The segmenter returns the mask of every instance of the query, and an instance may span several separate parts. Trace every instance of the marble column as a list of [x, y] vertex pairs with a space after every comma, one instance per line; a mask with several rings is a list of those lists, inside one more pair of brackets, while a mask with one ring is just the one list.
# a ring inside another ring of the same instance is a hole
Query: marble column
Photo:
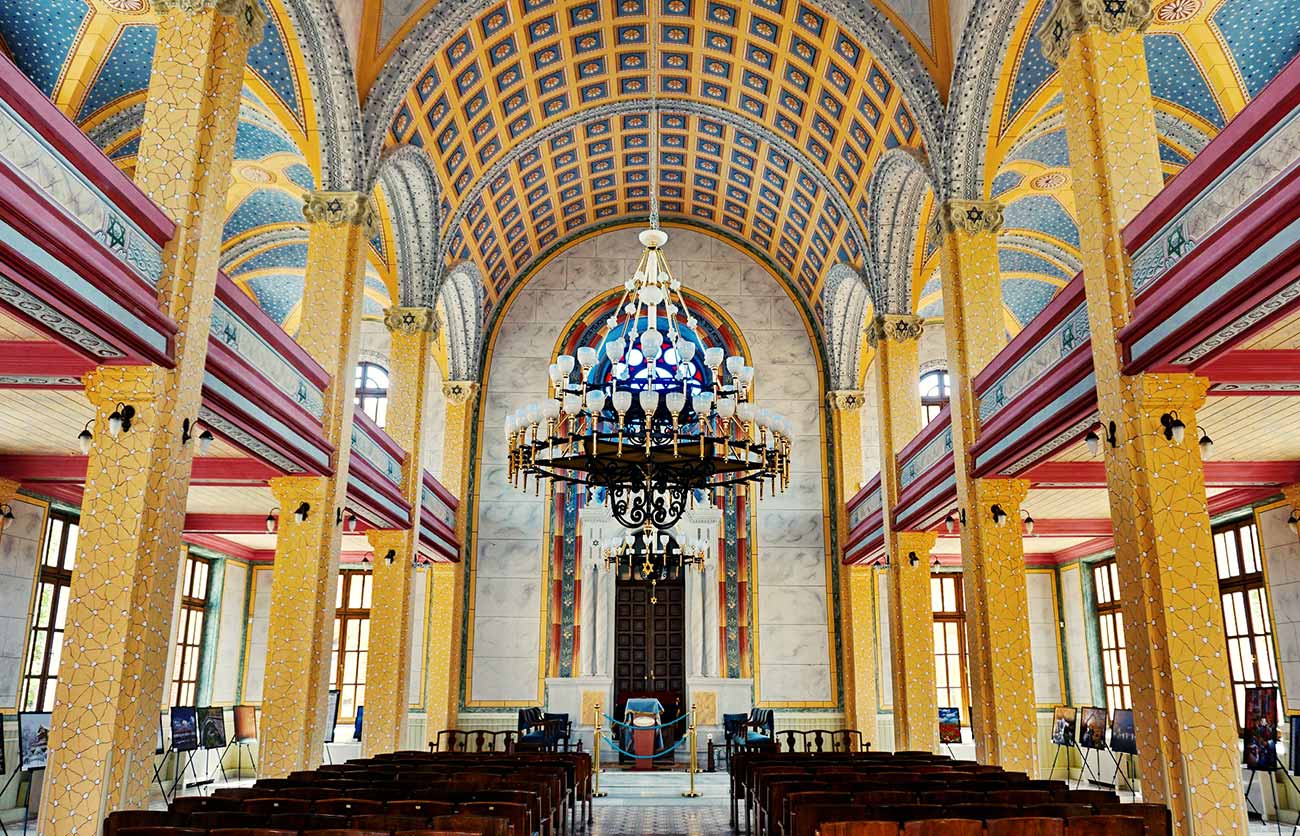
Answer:
[[[385, 323], [390, 333], [390, 382], [386, 432], [407, 453], [402, 472], [402, 493], [412, 513], [412, 528], [388, 531], [372, 530], [367, 533], [374, 550], [370, 639], [366, 676], [366, 709], [363, 736], [363, 756], [396, 751], [403, 743], [405, 720], [409, 710], [409, 680], [413, 565], [418, 544], [423, 478], [422, 456], [423, 450], [425, 405], [437, 319], [433, 309], [418, 307], [395, 307], [386, 311]], [[396, 555], [391, 562], [383, 558], [391, 551]]]
[[[272, 586], [261, 735], [260, 775], [281, 778], [294, 771], [316, 768], [323, 751], [336, 590], [342, 530], [337, 513], [345, 504], [353, 418], [354, 372], [364, 285], [364, 254], [374, 223], [374, 210], [367, 194], [318, 192], [307, 196], [303, 210], [309, 232], [304, 308], [313, 314], [304, 318], [298, 342], [332, 375], [324, 398], [323, 435], [335, 448], [332, 474], [319, 477], [283, 477], [272, 480], [272, 490], [281, 506]], [[306, 511], [304, 520], [294, 519], [298, 508]]]
[[[1143, 36], [1153, 14], [1150, 3], [1094, 3], [1064, 0], [1053, 9], [1040, 33], [1044, 56], [1058, 65], [1064, 99], [1066, 133], [1078, 218], [1099, 410], [1103, 424], [1115, 423], [1115, 444], [1103, 443], [1124, 621], [1144, 798], [1171, 809], [1174, 834], [1246, 832], [1247, 822], [1240, 775], [1240, 744], [1223, 638], [1223, 622], [1201, 456], [1197, 443], [1196, 412], [1204, 403], [1208, 380], [1185, 374], [1123, 374], [1119, 335], [1135, 311], [1132, 267], [1121, 230], [1163, 188], [1152, 95]], [[1175, 415], [1186, 427], [1184, 439], [1165, 430]]]
[[[253, 0], [156, 0], [158, 23], [136, 166], [136, 182], [178, 225], [162, 254], [163, 274], [158, 287], [159, 304], [179, 327], [172, 344], [175, 367], [100, 367], [86, 376], [86, 394], [95, 408], [94, 442], [88, 460], [76, 565], [71, 585], [38, 829], [49, 836], [95, 832], [108, 811], [145, 806], [151, 782], [155, 731], [167, 681], [166, 665], [174, 594], [184, 550], [181, 541], [193, 448], [179, 445], [183, 422], [198, 416], [239, 103], [248, 51], [261, 37], [265, 15]], [[110, 417], [125, 410], [134, 409], [129, 428], [110, 432]]]

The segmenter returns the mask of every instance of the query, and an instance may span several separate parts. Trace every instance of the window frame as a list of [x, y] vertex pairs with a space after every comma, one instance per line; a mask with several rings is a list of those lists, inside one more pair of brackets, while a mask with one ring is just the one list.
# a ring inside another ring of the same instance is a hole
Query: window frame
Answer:
[[[954, 690], [959, 690], [961, 697], [960, 709], [963, 717], [963, 725], [969, 725], [971, 719], [968, 715], [972, 706], [970, 689], [963, 576], [960, 572], [931, 572], [931, 596], [934, 627], [934, 652], [936, 676], [936, 694], [940, 707], [953, 707], [937, 695], [944, 692], [949, 699]], [[951, 678], [946, 675], [949, 668], [948, 659], [955, 656], [958, 663], [959, 689], [950, 684], [938, 685], [938, 676], [942, 660], [945, 683]], [[943, 587], [948, 581], [952, 584], [954, 605], [952, 609], [942, 609]], [[948, 645], [949, 625], [953, 625], [957, 647], [955, 653]], [[940, 607], [934, 606], [936, 598], [936, 581], [938, 583]], [[943, 634], [942, 649], [939, 644]]]
[[[391, 373], [386, 367], [372, 361], [364, 360], [358, 362], [354, 374], [354, 405], [367, 415], [380, 428], [385, 427], [391, 382]], [[382, 373], [385, 381], [382, 387], [370, 378], [373, 370]]]
[[[951, 394], [951, 378], [946, 368], [936, 368], [925, 372], [920, 377], [918, 383], [919, 387], [923, 426], [928, 424], [935, 419], [950, 402]], [[937, 395], [927, 395], [927, 381], [931, 379], [937, 379]]]
[[[373, 584], [373, 574], [371, 568], [361, 569], [340, 569], [338, 578], [331, 660], [330, 689], [340, 690], [338, 719], [340, 723], [354, 722], [357, 705], [364, 706]], [[347, 678], [348, 656], [356, 656], [358, 661], [352, 681]], [[360, 578], [359, 606], [353, 606], [353, 586]], [[348, 649], [347, 645], [353, 635], [360, 636], [355, 649]], [[358, 701], [358, 692], [362, 698]]]
[[181, 595], [173, 654], [173, 665], [170, 680], [170, 706], [193, 706], [197, 704], [198, 688], [203, 659], [202, 637], [206, 625], [207, 601], [211, 578], [211, 561], [190, 551], [186, 554], [180, 591]]
[[1091, 564], [1090, 568], [1095, 600], [1098, 637], [1101, 653], [1101, 671], [1105, 704], [1108, 711], [1132, 708], [1132, 688], [1131, 675], [1127, 659], [1127, 643], [1122, 610], [1122, 591], [1119, 584], [1117, 566], [1114, 556]]
[[[47, 516], [42, 552], [36, 580], [36, 592], [30, 615], [17, 702], [21, 711], [52, 711], [59, 670], [50, 670], [57, 649], [61, 661], [62, 639], [66, 622], [66, 606], [71, 597], [70, 589], [80, 533], [79, 517], [50, 510]], [[42, 610], [43, 589], [48, 586], [52, 588], [45, 623], [38, 623]], [[39, 668], [33, 673], [38, 649], [38, 633], [42, 634]], [[58, 550], [52, 566], [50, 560], [52, 547]], [[58, 528], [58, 546], [53, 543], [56, 524]], [[29, 695], [33, 680], [36, 684], [36, 694]], [[60, 625], [59, 616], [61, 605], [64, 618]]]
[[[1213, 527], [1212, 531], [1220, 604], [1223, 617], [1225, 648], [1229, 666], [1229, 681], [1232, 692], [1239, 734], [1244, 734], [1244, 692], [1247, 687], [1273, 687], [1280, 703], [1280, 683], [1271, 603], [1264, 570], [1264, 555], [1256, 522], [1251, 516]], [[1238, 678], [1233, 659], [1234, 643], [1242, 641], [1249, 654], [1252, 679]], [[1229, 624], [1229, 598], [1241, 595], [1239, 614], [1245, 622], [1246, 632], [1233, 635]], [[1220, 543], [1230, 538], [1233, 544], [1233, 553], [1228, 559], [1234, 559], [1235, 565], [1229, 575], [1225, 576], [1225, 554], [1220, 551]], [[1259, 648], [1262, 644], [1273, 677], [1266, 679], [1262, 677], [1259, 661]], [[1258, 592], [1256, 604], [1259, 612], [1252, 612], [1251, 592]], [[1263, 631], [1257, 629], [1256, 618], [1263, 619]], [[1249, 549], [1245, 548], [1245, 532], [1249, 532]], [[1253, 569], [1246, 557], [1253, 557]]]

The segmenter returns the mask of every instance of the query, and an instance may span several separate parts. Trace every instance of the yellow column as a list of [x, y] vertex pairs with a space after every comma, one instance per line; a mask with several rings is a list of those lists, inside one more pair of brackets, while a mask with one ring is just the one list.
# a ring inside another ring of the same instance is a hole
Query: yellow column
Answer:
[[[20, 482], [8, 479], [0, 478], [0, 505], [9, 504], [17, 494], [20, 487]], [[2, 527], [4, 521], [0, 520], [0, 527]]]
[[[390, 401], [385, 430], [407, 452], [402, 479], [402, 490], [412, 510], [413, 527], [406, 530], [370, 530], [367, 535], [374, 549], [370, 635], [366, 682], [366, 710], [363, 734], [363, 754], [367, 757], [400, 749], [408, 706], [411, 594], [414, 557], [417, 549], [423, 477], [422, 452], [424, 410], [436, 318], [429, 308], [389, 308], [384, 321], [390, 332]], [[394, 559], [386, 559], [391, 550]]]
[[462, 545], [462, 558], [459, 563], [436, 565], [430, 579], [434, 586], [429, 623], [429, 670], [426, 691], [428, 733], [431, 737], [439, 730], [456, 727], [462, 673], [463, 625], [473, 615], [464, 611], [465, 565], [470, 559], [466, 516], [470, 504], [468, 496], [472, 427], [475, 402], [481, 387], [474, 381], [447, 381], [443, 384], [446, 406], [444, 437], [443, 482], [461, 500], [456, 517], [456, 533]]
[[[180, 445], [182, 421], [197, 417], [239, 101], [248, 49], [261, 37], [264, 14], [253, 0], [155, 2], [159, 22], [136, 171], [139, 186], [177, 222], [176, 234], [164, 249], [159, 303], [179, 327], [174, 343], [175, 367], [102, 367], [86, 376], [86, 394], [96, 409], [95, 437], [88, 463], [75, 574], [72, 581], [39, 828], [49, 835], [95, 832], [107, 811], [146, 805], [151, 780], [157, 712], [164, 700], [170, 620], [182, 550], [180, 543], [192, 452]], [[108, 419], [120, 405], [135, 409], [129, 428], [112, 437]]]
[[[1041, 33], [1044, 54], [1059, 66], [1081, 244], [1099, 408], [1103, 423], [1115, 422], [1117, 444], [1104, 446], [1136, 723], [1144, 797], [1171, 809], [1175, 834], [1247, 832], [1240, 773], [1240, 746], [1223, 642], [1223, 626], [1195, 412], [1204, 402], [1208, 381], [1187, 374], [1122, 375], [1118, 333], [1131, 319], [1134, 307], [1131, 262], [1120, 237], [1122, 228], [1162, 187], [1154, 114], [1142, 36], [1151, 16], [1150, 4], [1094, 4], [1073, 0], [1057, 4]], [[1162, 418], [1175, 415], [1187, 426], [1182, 444], [1166, 437]]]
[[[1019, 480], [975, 479], [969, 453], [980, 432], [979, 404], [972, 390], [973, 379], [1004, 346], [1006, 339], [996, 238], [1002, 222], [1002, 207], [995, 202], [953, 201], [941, 207], [940, 221], [945, 233], [941, 252], [946, 335], [952, 396], [950, 406], [958, 503], [967, 516], [961, 532], [967, 641], [973, 715], [970, 719], [979, 761], [1036, 775], [1037, 737], [1032, 668], [1024, 663], [1030, 652], [1027, 594], [1019, 508], [1029, 485]], [[1004, 526], [994, 525], [992, 513], [994, 504], [1007, 514]]]
[[[845, 566], [841, 564], [839, 570], [841, 640], [841, 667], [844, 691], [845, 726], [861, 731], [865, 743], [874, 744], [876, 740], [878, 701], [876, 690], [876, 673], [875, 604], [872, 586], [872, 571], [869, 567]], [[861, 410], [864, 403], [863, 393], [854, 389], [828, 392], [827, 400], [831, 415], [839, 486], [838, 530], [841, 545], [847, 541], [849, 530], [844, 501], [854, 496], [863, 480], [861, 441]]]
[[[896, 455], [921, 429], [918, 344], [923, 328], [922, 319], [909, 315], [878, 315], [868, 326], [867, 339], [876, 351], [876, 373], [880, 422], [882, 506], [884, 510], [885, 546], [890, 559], [889, 595], [895, 742], [897, 750], [936, 750], [938, 745], [932, 609], [930, 591], [930, 553], [936, 540], [932, 533], [895, 531], [892, 518], [897, 509], [900, 486]], [[917, 555], [915, 565], [907, 558], [911, 552]]]
[[[298, 342], [333, 376], [324, 398], [323, 435], [335, 448], [333, 475], [322, 477], [283, 477], [272, 480], [272, 490], [281, 506], [275, 557], [263, 705], [261, 774], [273, 778], [317, 766], [322, 755], [341, 531], [337, 513], [345, 503], [353, 412], [354, 373], [364, 280], [364, 253], [375, 216], [367, 195], [359, 193], [313, 193], [307, 197], [303, 211], [309, 227], [308, 257], [303, 308], [312, 314], [304, 317]], [[307, 504], [306, 520], [296, 521], [294, 511]]]

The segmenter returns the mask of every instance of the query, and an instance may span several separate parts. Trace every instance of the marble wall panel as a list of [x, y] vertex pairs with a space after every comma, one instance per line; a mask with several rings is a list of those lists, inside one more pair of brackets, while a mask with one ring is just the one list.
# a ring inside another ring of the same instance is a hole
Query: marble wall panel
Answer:
[[[812, 586], [824, 588], [826, 567], [825, 556], [822, 551], [814, 549], [785, 548], [778, 550], [767, 549], [760, 557], [757, 564], [759, 586], [780, 589], [792, 586]], [[778, 557], [769, 560], [769, 556], [772, 551], [779, 551]]]
[[[506, 701], [521, 705], [535, 704], [541, 699], [537, 687], [538, 667], [539, 661], [536, 654], [529, 657], [507, 658], [479, 657], [476, 652], [472, 674], [470, 697], [472, 701]], [[537, 622], [533, 621], [533, 629], [537, 630]]]
[[425, 681], [426, 640], [429, 568], [421, 568], [413, 573], [411, 587], [409, 662], [408, 673], [408, 699], [411, 706], [424, 706], [423, 686]]
[[830, 670], [828, 665], [796, 665], [766, 663], [761, 666], [759, 681], [760, 700], [765, 703], [778, 702], [800, 702], [823, 701], [831, 699]]
[[248, 642], [243, 691], [240, 699], [241, 703], [262, 703], [269, 624], [272, 577], [272, 569], [258, 567], [253, 570], [253, 597], [249, 619]]
[[1061, 568], [1059, 576], [1062, 611], [1061, 616], [1065, 624], [1064, 631], [1069, 684], [1068, 702], [1074, 705], [1096, 705], [1093, 693], [1084, 614], [1083, 599], [1079, 564]]
[[877, 685], [881, 709], [893, 709], [892, 695], [891, 642], [889, 628], [889, 604], [888, 589], [889, 583], [887, 571], [876, 571], [877, 612]]
[[542, 545], [541, 541], [497, 540], [479, 540], [477, 547], [478, 570], [483, 576], [489, 578], [515, 578], [536, 579], [540, 577], [542, 562]]
[[240, 668], [245, 642], [244, 628], [247, 601], [248, 565], [236, 560], [226, 560], [224, 564], [224, 577], [216, 648], [217, 658], [213, 668], [211, 698], [214, 704], [234, 704], [238, 699]]
[[1287, 713], [1300, 709], [1300, 541], [1295, 528], [1286, 524], [1290, 511], [1289, 506], [1282, 505], [1258, 512], [1259, 534], [1264, 554], [1274, 621], [1275, 641]]
[[760, 619], [760, 631], [767, 626], [806, 625], [825, 624], [824, 612], [826, 603], [826, 589], [812, 586], [779, 588], [773, 587], [763, 588], [761, 584], [758, 593], [758, 608]]
[[46, 506], [43, 502], [30, 501], [20, 496], [9, 502], [14, 518], [6, 523], [0, 538], [0, 708], [17, 709], [22, 662], [29, 628], [29, 611], [33, 596], [33, 588], [45, 526]]
[[1026, 572], [1026, 578], [1029, 612], [1031, 655], [1036, 702], [1040, 705], [1054, 705], [1062, 702], [1059, 631], [1054, 583], [1055, 570]]

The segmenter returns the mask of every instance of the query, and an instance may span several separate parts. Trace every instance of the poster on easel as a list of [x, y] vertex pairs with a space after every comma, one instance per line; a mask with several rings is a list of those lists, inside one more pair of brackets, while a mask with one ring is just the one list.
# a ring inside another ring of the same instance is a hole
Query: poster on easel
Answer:
[[338, 723], [339, 707], [341, 692], [340, 690], [329, 690], [327, 698], [325, 738], [324, 742], [327, 744], [335, 742], [336, 727]]
[[1111, 740], [1110, 745], [1113, 752], [1121, 754], [1137, 755], [1134, 715], [1132, 709], [1116, 709], [1112, 723]]
[[198, 716], [199, 738], [201, 748], [212, 750], [224, 748], [227, 744], [224, 716], [224, 709], [217, 707], [203, 707], [198, 709]]
[[237, 744], [247, 744], [256, 742], [257, 736], [256, 709], [252, 705], [238, 705], [233, 708], [234, 737]]
[[195, 751], [198, 747], [197, 721], [195, 709], [191, 707], [178, 706], [170, 708], [170, 723], [172, 735], [172, 750], [177, 751]]
[[18, 716], [20, 769], [27, 771], [45, 768], [47, 763], [52, 714], [48, 712], [20, 712]]
[[1054, 711], [1051, 739], [1053, 745], [1074, 747], [1076, 738], [1076, 710], [1068, 706], [1057, 706]]
[[1243, 741], [1243, 761], [1247, 769], [1254, 771], [1275, 771], [1279, 766], [1277, 754], [1277, 729], [1278, 713], [1276, 688], [1246, 688], [1244, 693], [1245, 721]]
[[946, 707], [938, 709], [939, 723], [939, 735], [941, 744], [958, 744], [962, 743], [960, 713], [959, 708]]
[[1078, 742], [1080, 747], [1095, 749], [1107, 749], [1106, 736], [1108, 721], [1105, 709], [1097, 707], [1085, 707], [1080, 709], [1080, 716], [1078, 734]]
[[155, 747], [155, 755], [163, 755], [167, 751], [164, 730], [164, 723], [166, 715], [164, 712], [160, 712], [158, 718], [156, 744]]

